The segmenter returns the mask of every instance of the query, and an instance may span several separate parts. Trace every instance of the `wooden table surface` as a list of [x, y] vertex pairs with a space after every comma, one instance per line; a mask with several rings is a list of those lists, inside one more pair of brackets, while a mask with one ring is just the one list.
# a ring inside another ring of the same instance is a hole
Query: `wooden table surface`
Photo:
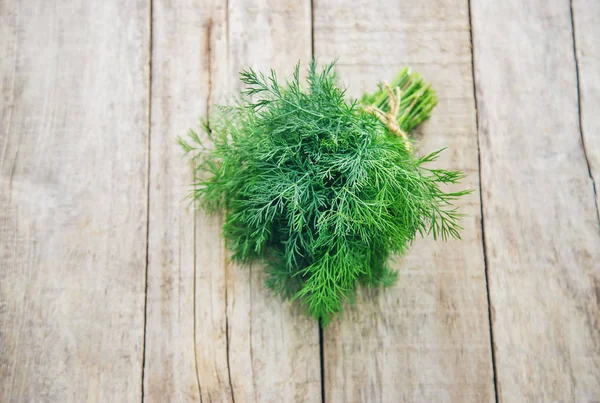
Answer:
[[[598, 200], [600, 169], [600, 0], [423, 0], [419, 1], [265, 0], [1, 0], [0, 5], [0, 402], [600, 402], [600, 230]], [[299, 59], [305, 64], [313, 57], [325, 63], [338, 56], [339, 77], [355, 97], [408, 64], [432, 82], [440, 97], [433, 118], [417, 133], [424, 152], [448, 146], [441, 163], [468, 173], [467, 184], [476, 191], [463, 201], [463, 241], [439, 242], [419, 238], [408, 255], [393, 263], [401, 277], [394, 288], [378, 292], [362, 290], [356, 304], [324, 330], [289, 303], [283, 304], [263, 287], [262, 268], [232, 266], [220, 236], [220, 218], [195, 213], [186, 198], [192, 174], [175, 139], [241, 87], [236, 73], [249, 66], [288, 74]]]

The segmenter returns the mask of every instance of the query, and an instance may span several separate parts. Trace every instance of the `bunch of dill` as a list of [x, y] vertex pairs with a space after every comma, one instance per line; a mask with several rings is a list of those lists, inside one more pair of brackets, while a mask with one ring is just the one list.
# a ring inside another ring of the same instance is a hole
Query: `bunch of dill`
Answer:
[[403, 254], [417, 235], [431, 233], [435, 237], [459, 237], [458, 213], [451, 203], [469, 191], [447, 193], [440, 189], [440, 184], [457, 183], [463, 176], [461, 172], [425, 168], [426, 164], [437, 159], [439, 151], [420, 158], [415, 156], [404, 134], [429, 117], [437, 101], [435, 94], [422, 78], [406, 69], [400, 72], [388, 88], [381, 87], [373, 94], [364, 96], [361, 102], [348, 100], [344, 90], [337, 83], [333, 63], [319, 70], [313, 61], [308, 68], [307, 89], [301, 86], [298, 64], [291, 80], [281, 85], [273, 70], [268, 77], [251, 70], [241, 72], [241, 79], [247, 86], [239, 105], [220, 107], [204, 128], [210, 144], [206, 146], [197, 133], [192, 130], [186, 140], [179, 139], [184, 151], [190, 154], [196, 173], [192, 196], [206, 212], [224, 212], [223, 233], [234, 260], [248, 264], [257, 260], [265, 263], [268, 274], [267, 286], [286, 298], [291, 298], [304, 304], [312, 316], [327, 324], [360, 283], [375, 286], [393, 284], [397, 277], [387, 264], [391, 254]]

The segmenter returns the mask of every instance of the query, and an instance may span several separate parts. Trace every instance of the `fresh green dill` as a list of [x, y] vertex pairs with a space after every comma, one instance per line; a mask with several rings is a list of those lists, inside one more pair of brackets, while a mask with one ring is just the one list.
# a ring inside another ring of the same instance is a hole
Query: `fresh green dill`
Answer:
[[[267, 286], [282, 296], [302, 303], [313, 317], [328, 323], [355, 291], [358, 284], [388, 286], [393, 284], [397, 275], [387, 264], [391, 256], [404, 254], [417, 234], [431, 234], [435, 238], [459, 237], [459, 215], [452, 203], [469, 191], [443, 192], [441, 185], [458, 183], [464, 175], [460, 172], [426, 168], [427, 164], [437, 159], [440, 151], [419, 158], [415, 156], [404, 138], [391, 132], [373, 110], [381, 111], [393, 105], [393, 92], [382, 86], [373, 94], [364, 96], [361, 101], [350, 100], [337, 82], [333, 63], [319, 70], [313, 61], [308, 68], [306, 89], [301, 86], [299, 63], [295, 68], [291, 79], [282, 85], [272, 70], [268, 76], [250, 69], [241, 73], [241, 79], [246, 86], [242, 99], [237, 106], [221, 106], [204, 126], [205, 140], [193, 130], [179, 142], [192, 161], [196, 172], [192, 196], [205, 211], [224, 213], [223, 234], [234, 259], [244, 263], [259, 261], [265, 264], [268, 275]], [[401, 132], [406, 134], [429, 116], [437, 101], [435, 92], [416, 74], [404, 68], [390, 85], [399, 97], [396, 120]]]

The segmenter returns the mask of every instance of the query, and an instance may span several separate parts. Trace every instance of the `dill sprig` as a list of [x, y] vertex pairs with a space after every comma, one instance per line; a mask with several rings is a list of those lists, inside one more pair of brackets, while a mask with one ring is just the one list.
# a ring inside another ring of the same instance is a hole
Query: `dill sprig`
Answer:
[[[290, 80], [281, 85], [273, 69], [268, 76], [250, 69], [240, 73], [241, 80], [246, 86], [240, 102], [234, 106], [220, 106], [203, 128], [209, 145], [194, 131], [178, 142], [190, 156], [196, 173], [192, 196], [208, 213], [224, 212], [223, 235], [234, 259], [242, 263], [263, 262], [268, 272], [267, 286], [282, 296], [302, 303], [313, 317], [328, 323], [355, 291], [358, 284], [389, 287], [398, 277], [388, 264], [390, 256], [404, 254], [417, 235], [431, 234], [435, 238], [459, 238], [459, 213], [452, 203], [470, 191], [444, 192], [441, 185], [458, 183], [464, 176], [461, 172], [426, 168], [428, 164], [436, 160], [441, 150], [419, 158], [415, 156], [403, 138], [395, 135], [366, 107], [389, 108], [394, 93], [381, 86], [374, 94], [364, 96], [361, 101], [349, 100], [344, 89], [338, 85], [333, 62], [319, 70], [313, 60], [308, 69], [306, 89], [301, 86], [299, 63]], [[405, 69], [390, 83], [398, 95], [397, 123], [407, 133], [428, 117], [437, 101], [434, 91], [417, 75]]]

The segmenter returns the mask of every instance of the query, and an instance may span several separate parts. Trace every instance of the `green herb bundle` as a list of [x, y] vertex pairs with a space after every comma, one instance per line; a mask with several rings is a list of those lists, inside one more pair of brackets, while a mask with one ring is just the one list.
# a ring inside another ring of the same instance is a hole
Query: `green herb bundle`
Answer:
[[463, 176], [461, 172], [426, 168], [427, 164], [435, 160], [441, 150], [419, 158], [415, 156], [407, 134], [429, 116], [437, 101], [435, 93], [419, 76], [404, 68], [389, 85], [383, 85], [373, 94], [366, 94], [361, 101], [349, 100], [344, 90], [338, 85], [333, 63], [319, 70], [313, 61], [308, 68], [306, 89], [301, 86], [298, 64], [290, 81], [281, 84], [272, 70], [269, 77], [251, 70], [241, 72], [241, 79], [246, 86], [240, 102], [234, 106], [220, 106], [204, 125], [208, 145], [193, 131], [179, 143], [190, 156], [196, 173], [192, 197], [209, 213], [224, 212], [223, 233], [234, 260], [245, 263], [259, 261], [265, 264], [268, 275], [267, 286], [283, 296], [303, 303], [313, 317], [328, 323], [360, 284], [375, 286], [394, 284], [397, 274], [387, 265], [391, 256], [404, 254], [417, 234], [459, 238], [459, 215], [451, 203], [469, 191], [444, 192], [439, 185], [458, 182]]

